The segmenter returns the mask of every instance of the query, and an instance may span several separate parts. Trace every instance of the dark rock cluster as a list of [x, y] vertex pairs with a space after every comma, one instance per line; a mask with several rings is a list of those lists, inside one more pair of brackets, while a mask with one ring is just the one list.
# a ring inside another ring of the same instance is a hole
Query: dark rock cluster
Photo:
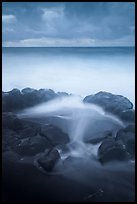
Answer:
[[30, 88], [25, 88], [20, 91], [19, 89], [14, 89], [10, 91], [6, 92], [2, 92], [2, 105], [3, 111], [4, 111], [8, 112], [21, 110], [38, 104], [44, 102], [46, 102], [50, 100], [54, 99], [58, 97], [65, 96], [69, 95], [68, 94], [64, 92], [60, 92], [56, 93], [51, 89], [40, 89], [38, 90]]
[[[69, 136], [58, 127], [52, 124], [47, 123], [43, 125], [37, 122], [33, 122], [29, 120], [23, 119], [19, 119], [15, 113], [16, 111], [30, 107], [42, 102], [45, 102], [57, 98], [55, 97], [67, 96], [68, 94], [64, 92], [60, 92], [56, 93], [52, 90], [48, 90], [44, 89], [37, 90], [29, 88], [26, 88], [21, 91], [17, 89], [13, 89], [12, 91], [2, 93], [3, 112], [2, 117], [3, 136], [2, 137], [4, 157], [15, 158], [26, 156], [32, 156], [42, 152], [42, 156], [38, 160], [38, 164], [47, 171], [50, 171], [54, 169], [54, 166], [60, 158], [60, 155], [57, 149], [58, 146], [64, 146], [69, 143]], [[104, 132], [100, 130], [100, 134], [93, 138], [88, 138], [87, 143], [96, 144], [101, 143], [98, 149], [98, 153], [97, 158], [101, 163], [105, 163], [113, 160], [126, 161], [130, 159], [134, 159], [135, 155], [135, 123], [134, 119], [135, 115], [135, 111], [133, 109], [133, 104], [126, 98], [122, 96], [109, 93], [105, 92], [100, 92], [96, 94], [88, 96], [83, 99], [84, 103], [88, 103], [95, 104], [101, 106], [104, 110], [117, 116], [122, 119], [125, 124], [125, 127], [120, 129], [115, 136], [109, 131]]]
[[43, 125], [30, 121], [28, 121], [24, 119], [20, 119], [14, 114], [10, 112], [4, 112], [3, 115], [3, 134], [2, 140], [3, 154], [3, 158], [7, 158], [9, 160], [11, 157], [11, 161], [16, 161], [16, 158], [20, 158], [26, 156], [34, 156], [39, 153], [43, 153], [43, 152], [48, 151], [48, 154], [44, 153], [41, 158], [39, 158], [38, 163], [47, 171], [48, 171], [52, 170], [54, 166], [60, 157], [58, 151], [55, 147], [59, 144], [64, 144], [64, 145], [69, 142], [69, 138], [67, 134], [62, 131], [62, 130], [55, 126], [50, 124]]
[[124, 121], [130, 121], [134, 122], [135, 120], [135, 111], [133, 110], [133, 106], [132, 102], [128, 101], [130, 100], [125, 97], [120, 95], [117, 95], [110, 93], [102, 91], [96, 94], [87, 96], [84, 98], [83, 102], [88, 103], [95, 104], [101, 106], [104, 110], [113, 114], [114, 114], [119, 117]]

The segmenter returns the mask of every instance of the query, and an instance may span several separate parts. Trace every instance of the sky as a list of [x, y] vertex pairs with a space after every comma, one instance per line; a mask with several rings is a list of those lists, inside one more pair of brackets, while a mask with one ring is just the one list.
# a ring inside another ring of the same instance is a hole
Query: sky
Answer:
[[2, 43], [3, 47], [47, 47], [51, 46], [55, 47], [66, 46], [124, 46], [134, 46], [135, 40], [135, 2], [2, 2]]

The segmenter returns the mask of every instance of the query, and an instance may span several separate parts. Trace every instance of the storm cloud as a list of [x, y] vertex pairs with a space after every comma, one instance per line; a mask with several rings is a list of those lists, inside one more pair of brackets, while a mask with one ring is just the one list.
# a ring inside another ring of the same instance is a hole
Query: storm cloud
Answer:
[[59, 3], [51, 2], [3, 2], [2, 7], [2, 28], [3, 46], [28, 46], [26, 47], [33, 46], [134, 46], [135, 26], [135, 6], [133, 2], [57, 2]]

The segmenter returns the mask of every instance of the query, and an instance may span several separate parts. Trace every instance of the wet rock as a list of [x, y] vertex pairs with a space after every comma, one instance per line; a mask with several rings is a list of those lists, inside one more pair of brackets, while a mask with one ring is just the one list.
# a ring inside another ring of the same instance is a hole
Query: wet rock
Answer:
[[135, 110], [131, 109], [132, 110], [126, 110], [119, 113], [120, 118], [124, 121], [129, 122], [135, 122]]
[[5, 128], [6, 127], [13, 130], [17, 131], [21, 129], [22, 129], [22, 124], [20, 119], [18, 119], [16, 115], [10, 112], [8, 113], [3, 113], [2, 118], [3, 127]]
[[14, 147], [20, 143], [19, 136], [16, 132], [12, 130], [7, 128], [3, 128], [2, 131], [2, 147], [3, 151], [10, 150], [10, 149], [14, 149]]
[[55, 126], [51, 125], [43, 125], [41, 128], [40, 135], [46, 137], [54, 146], [68, 143], [69, 142], [69, 138], [67, 134], [65, 133], [59, 128]]
[[33, 92], [34, 91], [36, 90], [28, 87], [23, 89], [20, 91], [24, 94], [28, 94]]
[[12, 111], [16, 111], [30, 107], [38, 104], [44, 102], [46, 102], [53, 99], [57, 97], [59, 97], [60, 96], [53, 91], [54, 90], [48, 89], [42, 89], [38, 90], [30, 88], [25, 88], [21, 90], [21, 91], [17, 89], [13, 89], [12, 91], [7, 92], [3, 92], [2, 95], [2, 103], [3, 111], [6, 112]]
[[37, 134], [36, 130], [30, 127], [29, 128], [23, 129], [20, 133], [20, 138], [24, 138], [31, 137], [35, 136]]
[[39, 123], [27, 120], [28, 119], [21, 119], [22, 125], [22, 129], [24, 129], [20, 131], [22, 131], [25, 130], [23, 131], [30, 129], [32, 130], [33, 128], [33, 132], [39, 133], [40, 131], [41, 125]]
[[16, 150], [19, 154], [24, 156], [25, 155], [34, 155], [38, 153], [42, 152], [46, 149], [49, 148], [53, 147], [52, 146], [46, 138], [40, 136], [40, 135], [36, 135], [38, 136], [30, 137], [26, 138], [21, 140], [21, 142], [16, 148]]
[[100, 142], [109, 137], [113, 137], [112, 136], [113, 133], [110, 131], [105, 131], [101, 133], [99, 133], [96, 135], [93, 136], [95, 137], [89, 138], [84, 140], [84, 142], [94, 144], [96, 144]]
[[135, 133], [135, 124], [131, 124], [127, 126], [123, 129], [127, 132], [131, 132]]
[[[132, 116], [130, 115], [132, 111], [129, 110], [133, 109], [133, 104], [127, 98], [120, 95], [116, 95], [108, 92], [105, 92], [101, 91], [94, 95], [90, 95], [85, 97], [83, 101], [86, 103], [92, 103], [100, 106], [106, 111], [114, 114], [117, 115], [123, 119], [125, 118], [123, 117], [127, 118], [131, 116], [132, 119]], [[126, 114], [129, 115], [127, 116], [126, 115]], [[127, 111], [127, 113], [125, 112]]]
[[126, 128], [119, 130], [116, 136], [116, 141], [117, 141], [124, 145], [126, 149], [132, 156], [133, 158], [135, 155], [135, 131], [134, 133], [135, 129], [135, 126], [134, 125], [130, 125], [126, 127]]
[[57, 163], [60, 159], [60, 157], [59, 152], [55, 149], [51, 150], [50, 150], [42, 156], [38, 160], [39, 165], [46, 171], [48, 172], [52, 171]]
[[125, 150], [124, 146], [116, 141], [115, 140], [114, 138], [109, 138], [105, 139], [99, 147], [98, 150], [98, 158], [101, 163], [104, 163], [115, 160], [124, 161], [125, 161], [129, 159], [130, 159], [130, 154]]

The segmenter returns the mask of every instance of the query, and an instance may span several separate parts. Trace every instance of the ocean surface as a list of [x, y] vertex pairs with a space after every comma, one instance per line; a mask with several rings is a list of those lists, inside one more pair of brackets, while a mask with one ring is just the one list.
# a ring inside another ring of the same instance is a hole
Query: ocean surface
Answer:
[[30, 87], [38, 89], [43, 88], [53, 89], [55, 92], [59, 91], [63, 91], [79, 95], [83, 97], [90, 94], [94, 94], [100, 91], [107, 91], [115, 94], [119, 94], [129, 98], [135, 104], [135, 47], [110, 47], [74, 48], [31, 48], [27, 47], [25, 48], [2, 48], [2, 91], [8, 91], [14, 88], [18, 88], [21, 89], [25, 87]]

